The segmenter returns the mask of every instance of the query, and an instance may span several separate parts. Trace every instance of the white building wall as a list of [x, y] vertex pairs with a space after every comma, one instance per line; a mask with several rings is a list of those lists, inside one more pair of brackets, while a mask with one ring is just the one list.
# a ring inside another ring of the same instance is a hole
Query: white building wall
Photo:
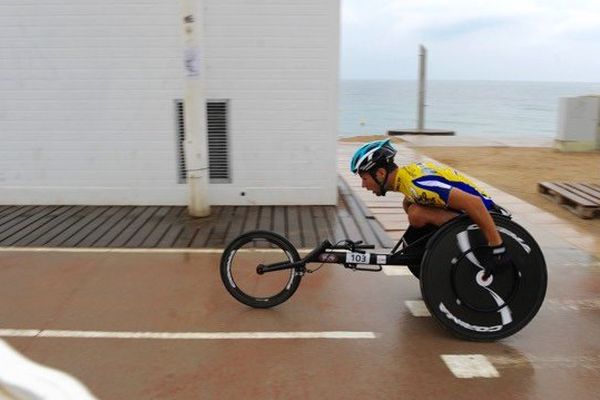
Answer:
[[[19, 2], [0, 0], [0, 203], [11, 204], [187, 204], [187, 184], [177, 184], [174, 101], [183, 97], [182, 39], [179, 5], [176, 1], [142, 0], [105, 1], [77, 0]], [[336, 200], [335, 143], [337, 132], [337, 95], [339, 28], [339, 0], [206, 0], [206, 99], [228, 99], [229, 105], [231, 184], [209, 184], [211, 204], [334, 204]]]

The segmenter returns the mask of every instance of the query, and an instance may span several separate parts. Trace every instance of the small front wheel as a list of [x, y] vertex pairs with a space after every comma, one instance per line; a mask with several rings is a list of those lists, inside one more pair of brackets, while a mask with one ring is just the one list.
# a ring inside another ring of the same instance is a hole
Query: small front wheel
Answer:
[[259, 274], [259, 266], [283, 262], [295, 262], [300, 260], [297, 250], [287, 239], [275, 233], [267, 231], [252, 231], [241, 235], [232, 241], [225, 250], [221, 258], [220, 269], [221, 278], [225, 287], [234, 298], [246, 305], [257, 308], [269, 308], [282, 303], [291, 297], [299, 286], [302, 276], [302, 272], [295, 269], [287, 269]]

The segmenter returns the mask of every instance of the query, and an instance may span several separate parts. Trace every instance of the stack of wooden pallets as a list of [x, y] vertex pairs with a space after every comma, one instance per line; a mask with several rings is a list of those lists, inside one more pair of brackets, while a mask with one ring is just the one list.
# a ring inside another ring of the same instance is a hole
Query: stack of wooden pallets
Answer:
[[548, 182], [538, 183], [538, 192], [542, 193], [555, 202], [563, 206], [581, 218], [593, 218], [595, 215], [600, 216], [600, 185], [589, 183]]

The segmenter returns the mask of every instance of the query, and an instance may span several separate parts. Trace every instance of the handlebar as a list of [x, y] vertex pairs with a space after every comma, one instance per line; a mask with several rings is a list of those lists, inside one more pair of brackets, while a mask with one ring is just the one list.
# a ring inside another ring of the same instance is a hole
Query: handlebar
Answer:
[[354, 242], [350, 240], [345, 240], [342, 244], [338, 245], [332, 245], [330, 244], [329, 248], [334, 249], [356, 250], [357, 249], [374, 249], [375, 245], [362, 244], [363, 242], [364, 241], [360, 241]]
[[360, 245], [354, 247], [357, 249], [375, 249], [375, 245], [368, 245], [364, 244], [366, 245]]

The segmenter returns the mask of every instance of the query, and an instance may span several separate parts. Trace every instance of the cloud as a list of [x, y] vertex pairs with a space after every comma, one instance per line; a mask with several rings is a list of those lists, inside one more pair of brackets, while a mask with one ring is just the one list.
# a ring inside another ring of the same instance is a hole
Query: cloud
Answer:
[[430, 27], [426, 29], [423, 29], [423, 36], [427, 39], [442, 40], [453, 39], [459, 36], [478, 33], [482, 31], [503, 28], [509, 29], [511, 25], [517, 25], [522, 20], [518, 18], [500, 17], [486, 16], [485, 16], [461, 20], [457, 22], [453, 22], [443, 25]]
[[[454, 0], [450, 2], [441, 0], [342, 0], [342, 75], [412, 78], [418, 43], [423, 43], [429, 48], [431, 56], [443, 61], [444, 69], [437, 69], [442, 78], [452, 78], [456, 75], [495, 79], [534, 79], [539, 76], [542, 63], [547, 63], [544, 68], [545, 79], [570, 80], [599, 80], [600, 52], [600, 0], [506, 0], [499, 2], [472, 0]], [[389, 67], [389, 63], [411, 64], [410, 72], [402, 73], [407, 68]], [[553, 60], [561, 60], [560, 68], [553, 68]], [[452, 75], [444, 75], [444, 70]]]

